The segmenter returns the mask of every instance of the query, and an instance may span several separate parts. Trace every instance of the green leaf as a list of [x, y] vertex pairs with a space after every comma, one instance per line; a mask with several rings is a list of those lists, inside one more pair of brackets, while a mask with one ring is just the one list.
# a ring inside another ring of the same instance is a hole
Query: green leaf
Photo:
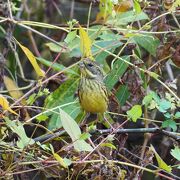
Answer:
[[52, 93], [46, 98], [45, 102], [46, 108], [50, 108], [70, 102], [74, 100], [74, 95], [76, 90], [78, 89], [79, 77], [75, 76], [70, 76], [72, 77], [68, 80], [67, 80], [62, 84]]
[[33, 95], [32, 93], [26, 101], [28, 105], [31, 105], [35, 102], [36, 98], [35, 98], [37, 94], [35, 93], [33, 93]]
[[51, 43], [47, 43], [45, 44], [51, 51], [59, 53], [60, 52], [65, 52], [66, 50], [61, 47], [64, 45], [61, 41], [59, 44], [60, 45], [53, 43], [49, 42]]
[[172, 103], [176, 102], [175, 101], [175, 97], [171, 94], [167, 92], [165, 94], [165, 99], [171, 102]]
[[45, 107], [46, 109], [50, 109], [56, 107], [58, 108], [55, 110], [53, 110], [54, 112], [49, 111], [46, 115], [52, 115], [51, 119], [50, 119], [48, 127], [50, 130], [58, 128], [60, 128], [62, 124], [61, 125], [61, 120], [59, 117], [59, 106], [64, 106], [61, 108], [65, 111], [75, 119], [78, 115], [80, 112], [80, 106], [78, 102], [77, 103], [73, 102], [75, 101], [74, 95], [77, 89], [78, 89], [79, 77], [75, 76], [70, 76], [72, 77], [68, 80], [67, 80], [62, 84], [52, 93], [46, 98], [45, 103]]
[[59, 115], [59, 108], [57, 107], [61, 107], [62, 105], [62, 109], [72, 117], [74, 118], [74, 119], [78, 117], [81, 112], [80, 104], [77, 102], [78, 103], [72, 102], [68, 103], [66, 104], [68, 105], [64, 104], [59, 106], [56, 106], [57, 108], [56, 110], [53, 110], [53, 112], [45, 113], [49, 115], [52, 114], [52, 115], [49, 121], [48, 128], [50, 130], [58, 129], [62, 127], [62, 124], [61, 119]]
[[[103, 68], [105, 72], [109, 72], [110, 70], [110, 68], [105, 60], [109, 55], [110, 54], [104, 51], [101, 52], [96, 54], [98, 55], [95, 56], [96, 61], [100, 64], [103, 65]], [[110, 49], [112, 50], [108, 50], [111, 52], [113, 52], [113, 49]]]
[[171, 173], [172, 169], [170, 165], [169, 167], [161, 158], [156, 151], [152, 145], [150, 147], [153, 152], [154, 152], [156, 159], [158, 163], [158, 167], [170, 173]]
[[180, 112], [178, 112], [180, 111], [176, 112], [175, 117], [175, 119], [179, 119], [180, 117]]
[[151, 102], [153, 98], [153, 97], [152, 93], [150, 93], [144, 97], [142, 103], [143, 105], [148, 106]]
[[[115, 41], [116, 42], [117, 40], [117, 43], [119, 39], [123, 39], [124, 37], [122, 35], [116, 34], [112, 31], [108, 29], [104, 29], [106, 30], [103, 30], [99, 36], [97, 37], [105, 41]], [[98, 30], [101, 28], [103, 27], [98, 27], [100, 28]]]
[[38, 141], [35, 143], [43, 149], [43, 150], [47, 151], [51, 151], [51, 149], [48, 144], [42, 144]]
[[159, 104], [159, 108], [158, 108], [160, 112], [164, 112], [163, 113], [167, 111], [167, 110], [171, 108], [171, 102], [168, 101], [164, 99], [163, 99], [159, 102], [158, 106]]
[[134, 35], [136, 36], [132, 37], [134, 41], [147, 51], [152, 55], [155, 57], [156, 56], [156, 52], [157, 48], [159, 45], [160, 41], [156, 38], [153, 36], [147, 35], [137, 34], [139, 35]]
[[63, 158], [64, 162], [66, 165], [66, 166], [70, 166], [72, 163], [73, 162], [69, 159], [65, 158]]
[[92, 136], [88, 133], [83, 133], [80, 138], [80, 140], [85, 140], [91, 137]]
[[68, 43], [66, 44], [70, 43], [76, 38], [77, 30], [73, 31], [72, 31], [68, 33], [68, 34], [64, 40], [64, 42]]
[[[95, 54], [97, 53], [98, 55], [100, 52], [100, 50], [101, 47], [102, 49], [101, 51], [103, 51], [103, 49], [105, 49], [109, 51], [114, 50], [116, 50], [114, 49], [123, 45], [123, 43], [116, 39], [117, 40], [97, 40], [93, 43], [94, 45], [93, 45], [92, 49], [92, 53]], [[97, 48], [99, 47], [93, 46], [96, 45], [100, 47], [100, 48]]]
[[36, 118], [39, 122], [46, 121], [48, 118], [49, 117], [44, 114], [42, 114], [36, 117]]
[[121, 106], [123, 106], [128, 98], [130, 94], [130, 92], [128, 90], [128, 86], [126, 85], [122, 85], [121, 87], [120, 85], [120, 89], [119, 87], [116, 92], [116, 96]]
[[67, 133], [68, 133], [71, 138], [73, 142], [74, 148], [78, 151], [92, 151], [93, 149], [90, 145], [83, 140], [81, 139], [80, 138], [82, 134], [81, 135], [81, 131], [78, 125], [75, 120], [64, 111], [62, 109], [58, 109], [60, 110], [60, 115], [63, 127]]
[[169, 112], [165, 112], [167, 113], [164, 113], [164, 116], [169, 119], [171, 118], [171, 114]]
[[159, 75], [156, 73], [152, 72], [148, 72], [149, 75], [155, 79], [158, 79]]
[[110, 141], [111, 142], [115, 140], [115, 134], [109, 134], [107, 137], [107, 141]]
[[148, 14], [146, 14], [143, 12], [142, 12], [138, 14], [135, 13], [137, 12], [131, 11], [126, 11], [128, 12], [124, 12], [119, 14], [118, 13], [115, 19], [113, 18], [108, 18], [110, 19], [106, 22], [109, 24], [113, 24], [113, 25], [115, 24], [116, 26], [123, 25], [127, 25], [129, 23], [137, 21], [149, 19], [147, 15]]
[[59, 111], [57, 110], [55, 110], [50, 119], [48, 125], [48, 129], [52, 131], [53, 130], [58, 129], [62, 127], [62, 123], [59, 115]]
[[138, 1], [137, 0], [133, 0], [134, 2], [134, 8], [136, 13], [138, 14], [142, 12], [141, 7]]
[[6, 34], [6, 33], [5, 29], [1, 26], [0, 27], [0, 38], [4, 38], [4, 34]]
[[[124, 73], [128, 67], [129, 65], [125, 62], [121, 60], [118, 59], [118, 61], [117, 59], [113, 65], [113, 68], [109, 74], [107, 76], [105, 80], [105, 83], [108, 89], [111, 90], [112, 90], [112, 89], [117, 82], [118, 82], [119, 78], [121, 78]], [[120, 57], [123, 59], [124, 59], [124, 60], [129, 62], [130, 60], [129, 56], [122, 56], [124, 57]]]
[[[110, 54], [102, 50], [103, 49], [105, 49], [112, 53], [114, 52], [116, 48], [122, 46], [123, 44], [123, 43], [116, 39], [117, 40], [100, 40], [100, 41], [98, 40], [94, 41], [92, 48], [92, 52], [95, 57], [96, 61], [100, 64], [104, 65], [107, 70], [108, 73], [109, 71], [109, 66], [108, 66], [106, 61], [105, 60], [109, 55]], [[95, 46], [95, 45], [99, 46], [99, 48]], [[102, 49], [100, 49], [101, 47]]]
[[170, 152], [172, 156], [178, 160], [179, 162], [180, 160], [180, 148], [176, 146], [175, 147], [175, 148], [170, 150], [172, 151]]
[[163, 122], [162, 125], [163, 128], [169, 127], [172, 128], [173, 131], [175, 132], [177, 130], [177, 126], [175, 121], [171, 120], [167, 120]]
[[[68, 57], [79, 57], [81, 56], [80, 47], [79, 49], [80, 43], [80, 39], [78, 37], [74, 37], [76, 38], [72, 40], [71, 43], [68, 44], [68, 48], [66, 49], [61, 49], [63, 48], [58, 45], [54, 43], [46, 43], [46, 47], [47, 45], [51, 51], [59, 53], [60, 52]], [[59, 43], [59, 44], [63, 46], [63, 43]]]
[[81, 56], [81, 51], [79, 47], [80, 47], [80, 40], [77, 36], [72, 42], [68, 44], [69, 51], [66, 52], [69, 53], [69, 57], [81, 57], [82, 55]]
[[142, 109], [140, 105], [134, 105], [128, 112], [127, 110], [127, 114], [130, 119], [132, 119], [133, 122], [136, 122], [138, 118], [140, 118], [142, 114]]
[[[65, 69], [66, 67], [64, 65], [56, 63], [54, 63], [43, 58], [39, 57], [35, 58], [44, 65], [48, 67], [50, 67], [54, 70], [57, 71], [61, 71]], [[71, 69], [67, 69], [65, 72], [66, 74], [66, 72], [71, 74], [78, 75], [77, 72], [76, 72]]]
[[157, 93], [153, 91], [151, 92], [153, 97], [153, 98], [157, 104], [159, 104], [161, 100]]
[[[136, 47], [134, 51], [136, 55], [140, 58], [142, 57], [142, 53], [139, 45], [137, 44], [136, 43]], [[131, 41], [134, 43], [135, 43], [135, 41]]]
[[152, 100], [149, 106], [148, 105], [148, 109], [152, 110], [153, 109], [157, 108], [158, 105], [155, 100]]
[[27, 137], [26, 133], [22, 124], [20, 121], [15, 122], [10, 120], [9, 119], [5, 117], [6, 125], [15, 133], [19, 136], [19, 140], [17, 142], [17, 146], [21, 149], [25, 148], [27, 145], [31, 145], [35, 143], [36, 142], [32, 139]]
[[49, 147], [53, 155], [55, 153], [54, 150], [54, 146], [53, 148], [52, 144], [49, 144]]

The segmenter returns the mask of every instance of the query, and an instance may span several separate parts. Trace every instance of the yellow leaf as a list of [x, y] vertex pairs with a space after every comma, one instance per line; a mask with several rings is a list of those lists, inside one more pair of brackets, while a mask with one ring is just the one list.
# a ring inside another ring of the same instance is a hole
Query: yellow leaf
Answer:
[[113, 149], [117, 149], [116, 148], [112, 143], [102, 143], [101, 146], [104, 147], [108, 147]]
[[45, 73], [39, 66], [34, 55], [33, 54], [29, 49], [22, 45], [16, 40], [18, 44], [26, 55], [28, 59], [32, 65], [34, 69], [38, 76], [43, 77], [45, 76]]
[[[11, 96], [12, 97], [15, 99], [18, 99], [22, 97], [23, 95], [22, 91], [18, 90], [19, 88], [15, 82], [13, 80], [6, 76], [3, 77], [3, 78], [5, 86], [6, 86], [6, 88]], [[25, 102], [27, 101], [23, 100], [20, 102], [24, 105], [27, 103]]]
[[53, 153], [54, 158], [61, 164], [59, 165], [61, 165], [65, 168], [67, 168], [67, 166], [64, 161], [64, 159], [60, 157], [57, 153]]
[[150, 147], [153, 152], [154, 152], [156, 159], [158, 163], [158, 167], [170, 173], [172, 170], [171, 166], [169, 166], [164, 162], [156, 151], [154, 147], [151, 145], [151, 147]]
[[88, 58], [93, 59], [91, 50], [92, 44], [91, 40], [88, 35], [86, 31], [84, 31], [84, 30], [79, 24], [80, 43], [80, 49], [82, 53], [83, 57], [90, 57]]
[[[3, 77], [3, 78], [5, 86], [6, 86], [6, 88], [11, 96], [12, 97], [15, 99], [19, 99], [20, 98], [24, 95], [22, 91], [18, 90], [19, 88], [15, 82], [13, 80], [6, 76]], [[30, 115], [28, 113], [26, 109], [24, 109], [25, 113], [25, 120], [26, 120], [30, 119]], [[21, 102], [24, 106], [25, 105], [27, 104], [25, 99], [22, 99]]]
[[9, 107], [9, 103], [6, 98], [1, 95], [0, 96], [0, 106], [2, 106], [3, 110], [6, 110], [16, 115], [19, 115]]

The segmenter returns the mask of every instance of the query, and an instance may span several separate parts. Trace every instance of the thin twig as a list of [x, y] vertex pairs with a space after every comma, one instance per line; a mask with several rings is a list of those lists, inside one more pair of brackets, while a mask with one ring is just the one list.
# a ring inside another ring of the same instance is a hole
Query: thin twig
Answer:
[[74, 16], [74, 8], [75, 4], [74, 0], [72, 0], [71, 5], [70, 15], [70, 19], [72, 19]]
[[37, 47], [35, 40], [33, 36], [32, 31], [28, 30], [28, 35], [32, 44], [32, 46], [37, 57], [41, 57], [41, 55]]
[[8, 4], [9, 15], [10, 19], [13, 19], [11, 7], [11, 4], [9, 0], [7, 0]]
[[[159, 133], [167, 136], [174, 139], [175, 140], [179, 142], [180, 142], [180, 134], [178, 133], [171, 132], [164, 130], [163, 130], [159, 128], [145, 128], [129, 129], [120, 129], [120, 128], [116, 130], [112, 129], [97, 129], [93, 131], [89, 132], [92, 134], [97, 134], [101, 135], [104, 134], [108, 134], [112, 133], [117, 134], [134, 133]], [[61, 130], [57, 132], [52, 134], [48, 134], [38, 137], [34, 139], [35, 142], [39, 141], [42, 142], [48, 140], [48, 141], [53, 139], [65, 133], [65, 131], [63, 130]]]
[[170, 80], [173, 82], [174, 80], [174, 75], [170, 64], [168, 60], [166, 63], [165, 62], [167, 72]]
[[15, 105], [19, 103], [21, 100], [25, 98], [29, 95], [35, 90], [40, 87], [45, 83], [54, 78], [63, 72], [73, 67], [77, 64], [79, 64], [77, 63], [79, 62], [75, 63], [68, 67], [63, 69], [63, 70], [57, 73], [46, 79], [40, 83], [36, 84], [36, 86], [35, 86], [31, 89], [25, 94], [14, 103], [10, 106], [11, 108]]
[[149, 71], [153, 68], [159, 64], [163, 61], [168, 60], [171, 56], [172, 58], [172, 55], [168, 55], [170, 56], [167, 56], [159, 60], [151, 66], [148, 68], [148, 72]]
[[180, 29], [180, 25], [179, 22], [174, 14], [174, 12], [171, 13], [173, 14], [171, 14], [175, 22], [179, 29]]
[[26, 29], [30, 30], [35, 33], [48, 40], [52, 42], [61, 47], [66, 49], [65, 45], [61, 45], [60, 43], [51, 38], [50, 38], [47, 36], [32, 28], [23, 24], [18, 23], [18, 25], [25, 28]]
[[92, 3], [91, 1], [89, 8], [88, 14], [87, 27], [87, 32], [88, 32], [90, 21], [91, 13], [92, 7]]
[[1, 94], [11, 92], [25, 90], [33, 87], [35, 83], [35, 81], [31, 81], [30, 84], [29, 84], [26, 86], [17, 88], [17, 89], [6, 90], [0, 91]]

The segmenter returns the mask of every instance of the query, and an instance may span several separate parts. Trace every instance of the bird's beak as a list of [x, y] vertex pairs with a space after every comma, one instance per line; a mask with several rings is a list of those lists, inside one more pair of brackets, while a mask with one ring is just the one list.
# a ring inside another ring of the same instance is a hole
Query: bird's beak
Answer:
[[80, 69], [83, 69], [85, 66], [83, 61], [80, 61], [78, 65], [79, 65]]

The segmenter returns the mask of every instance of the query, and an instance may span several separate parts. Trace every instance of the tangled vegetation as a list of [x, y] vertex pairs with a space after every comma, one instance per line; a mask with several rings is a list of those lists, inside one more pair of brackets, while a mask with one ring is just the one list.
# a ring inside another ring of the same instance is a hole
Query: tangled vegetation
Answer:
[[[0, 179], [7, 179], [132, 179], [154, 179], [158, 176], [162, 179], [179, 179], [178, 172], [180, 168], [180, 150], [179, 146], [180, 138], [179, 128], [180, 110], [180, 77], [179, 73], [180, 61], [180, 0], [98, 0], [94, 1], [88, 0], [0, 0], [0, 132]], [[78, 64], [86, 58], [95, 61], [104, 73], [104, 83], [109, 93], [109, 109], [102, 115], [84, 112], [78, 100], [78, 85], [81, 77]]]

